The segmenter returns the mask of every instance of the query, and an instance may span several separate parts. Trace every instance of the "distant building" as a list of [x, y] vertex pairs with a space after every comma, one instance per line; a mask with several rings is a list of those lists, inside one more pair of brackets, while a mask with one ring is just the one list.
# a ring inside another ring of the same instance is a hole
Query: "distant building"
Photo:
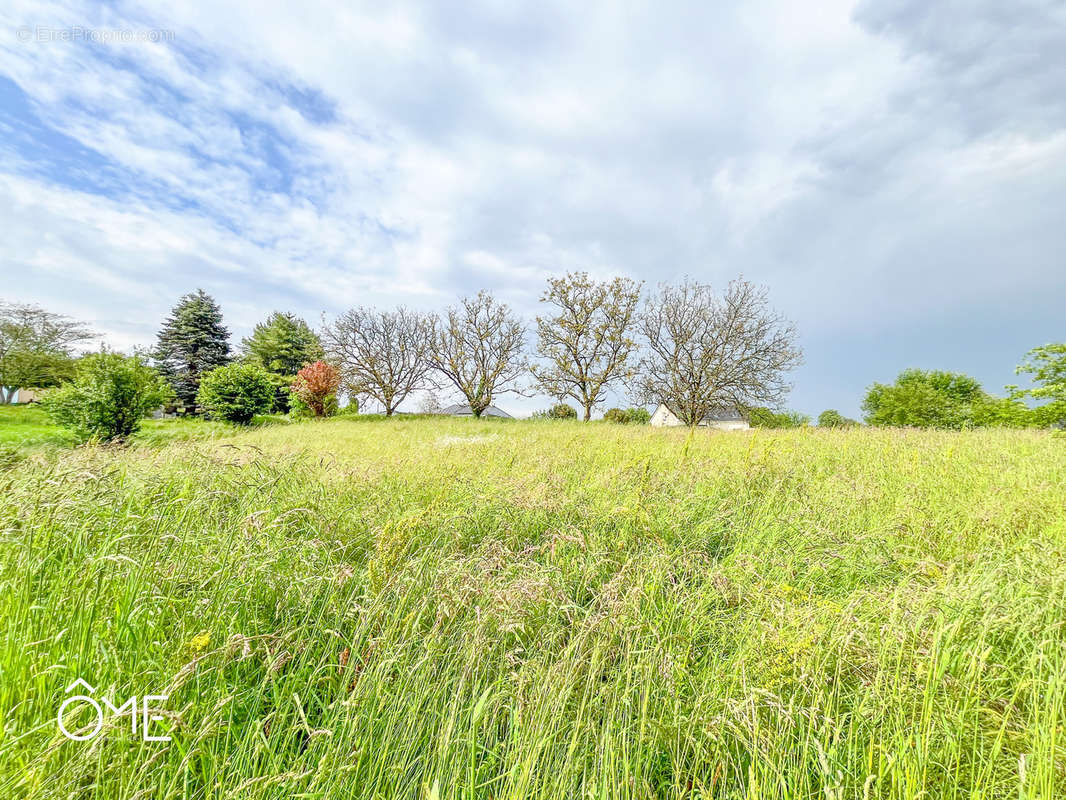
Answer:
[[[463, 416], [473, 416], [473, 412], [468, 404], [454, 404], [441, 410], [440, 413], [444, 415]], [[512, 419], [513, 417], [495, 406], [489, 405], [482, 413], [481, 417], [490, 417]]]
[[43, 390], [38, 388], [17, 388], [3, 387], [3, 393], [9, 398], [8, 402], [11, 404], [23, 404], [39, 402], [41, 398]]
[[[750, 425], [736, 408], [721, 409], [705, 416], [698, 424], [701, 426], [713, 428], [720, 430], [745, 430], [750, 429]], [[660, 404], [651, 417], [650, 426], [680, 426], [684, 424], [680, 419], [663, 404]]]

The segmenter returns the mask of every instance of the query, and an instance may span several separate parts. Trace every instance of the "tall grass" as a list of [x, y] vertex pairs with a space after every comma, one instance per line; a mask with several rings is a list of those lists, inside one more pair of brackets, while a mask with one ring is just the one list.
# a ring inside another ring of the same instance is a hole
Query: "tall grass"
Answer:
[[[85, 449], [48, 463], [25, 463], [0, 474], [0, 712], [0, 796], [40, 798], [823, 798], [1053, 798], [1066, 796], [1066, 455], [1061, 438], [1026, 432], [793, 431], [723, 434], [573, 423], [351, 419], [259, 429], [227, 438], [121, 452]], [[125, 718], [108, 718], [104, 734], [84, 743], [65, 740], [54, 720], [66, 685], [79, 675], [115, 698], [165, 691], [170, 743], [144, 742]]]

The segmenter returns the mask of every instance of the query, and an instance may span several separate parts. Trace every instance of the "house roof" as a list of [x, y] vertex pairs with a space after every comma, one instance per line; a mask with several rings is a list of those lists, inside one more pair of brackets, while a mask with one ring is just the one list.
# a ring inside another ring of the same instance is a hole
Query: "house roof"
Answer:
[[703, 421], [745, 421], [744, 416], [735, 407], [718, 409], [713, 411], [704, 416]]
[[[736, 407], [724, 407], [712, 411], [703, 417], [702, 422], [746, 421], [746, 419]], [[664, 403], [659, 406], [672, 414]]]
[[[447, 415], [472, 416], [472, 410], [468, 404], [454, 404], [443, 409], [440, 413]], [[482, 413], [483, 418], [484, 417], [513, 418], [509, 414], [494, 406], [490, 405]]]

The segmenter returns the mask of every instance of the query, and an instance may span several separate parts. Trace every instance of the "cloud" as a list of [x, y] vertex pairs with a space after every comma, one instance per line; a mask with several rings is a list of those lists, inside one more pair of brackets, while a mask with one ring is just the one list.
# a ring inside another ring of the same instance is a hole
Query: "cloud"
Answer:
[[[813, 413], [830, 404], [855, 414], [863, 385], [918, 361], [970, 368], [994, 387], [1010, 378], [1009, 354], [1056, 335], [1057, 315], [1045, 298], [1062, 295], [1064, 236], [1055, 211], [1066, 184], [1066, 18], [1056, 2], [934, 4], [889, 0], [801, 5], [780, 0], [737, 3], [582, 3], [401, 3], [388, 6], [302, 3], [12, 2], [0, 11], [5, 30], [36, 26], [173, 30], [172, 42], [136, 44], [0, 40], [0, 212], [8, 227], [0, 269], [20, 296], [97, 321], [119, 344], [146, 343], [175, 297], [201, 284], [216, 294], [238, 335], [276, 306], [310, 318], [364, 302], [436, 308], [485, 287], [532, 316], [546, 275], [570, 269], [629, 274], [652, 284], [686, 275], [721, 284], [738, 273], [770, 285], [772, 299], [800, 323], [808, 355], [794, 400]], [[992, 357], [971, 359], [956, 340]], [[113, 309], [135, 309], [130, 318], [116, 321]]]

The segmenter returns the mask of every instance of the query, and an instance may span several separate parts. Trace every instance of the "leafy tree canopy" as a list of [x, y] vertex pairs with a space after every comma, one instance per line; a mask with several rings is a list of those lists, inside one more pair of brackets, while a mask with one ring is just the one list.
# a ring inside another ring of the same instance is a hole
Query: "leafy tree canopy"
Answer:
[[867, 422], [872, 425], [954, 429], [985, 426], [1021, 426], [1029, 423], [1029, 415], [1023, 404], [1013, 399], [996, 398], [986, 393], [976, 379], [961, 373], [908, 369], [901, 373], [893, 384], [874, 383], [868, 390], [862, 406]]
[[48, 387], [56, 385], [74, 375], [73, 356], [74, 346], [92, 337], [94, 333], [82, 323], [31, 304], [0, 303], [0, 403], [6, 404], [11, 402], [15, 389], [23, 387]]
[[1016, 373], [1030, 375], [1034, 388], [1023, 390], [1012, 387], [1012, 399], [1020, 399], [1027, 396], [1043, 403], [1032, 411], [1035, 424], [1052, 425], [1066, 425], [1066, 343], [1054, 343], [1035, 348], [1027, 354], [1022, 364], [1017, 367]]
[[747, 415], [749, 423], [754, 427], [771, 428], [797, 428], [810, 424], [810, 417], [799, 412], [791, 411], [777, 411], [764, 407], [756, 407], [748, 410]]
[[859, 424], [857, 421], [846, 417], [838, 411], [834, 409], [827, 409], [820, 414], [818, 418], [818, 427], [836, 428], [853, 427]]

